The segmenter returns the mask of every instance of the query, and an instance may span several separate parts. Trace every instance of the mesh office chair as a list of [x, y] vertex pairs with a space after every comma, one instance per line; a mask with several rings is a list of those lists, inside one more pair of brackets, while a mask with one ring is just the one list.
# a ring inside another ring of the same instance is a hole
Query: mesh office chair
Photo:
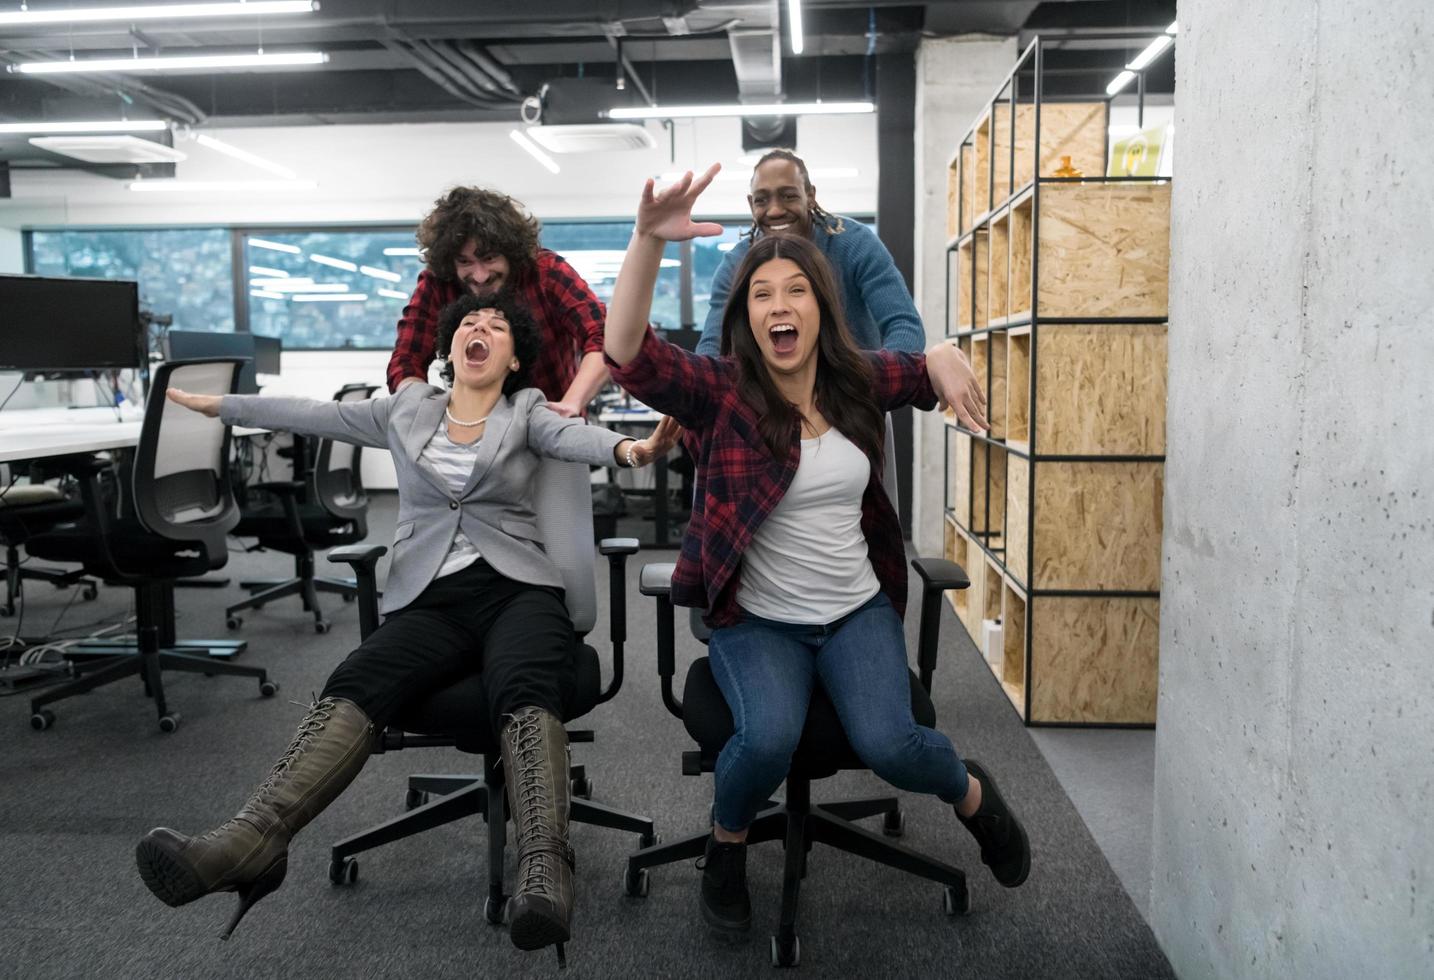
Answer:
[[65, 588], [82, 583], [84, 599], [91, 600], [97, 597], [97, 585], [82, 568], [66, 570], [31, 567], [22, 561], [19, 550], [31, 536], [79, 518], [84, 514], [83, 503], [65, 495], [59, 488], [43, 482], [20, 484], [8, 482], [0, 486], [0, 541], [6, 552], [6, 588], [4, 605], [0, 609], [0, 616], [13, 616], [25, 580], [48, 582], [56, 588]]
[[[361, 447], [324, 438], [313, 441], [317, 446], [312, 467], [307, 464], [308, 449], [306, 437], [295, 436], [293, 454], [295, 461], [294, 480], [258, 483], [249, 488], [276, 496], [278, 505], [244, 511], [233, 533], [242, 537], [257, 537], [259, 550], [270, 549], [295, 556], [295, 577], [285, 580], [244, 581], [239, 584], [253, 593], [249, 598], [226, 608], [226, 624], [231, 630], [242, 626], [241, 610], [262, 608], [265, 604], [292, 595], [300, 595], [304, 609], [313, 613], [316, 633], [327, 633], [330, 627], [318, 602], [318, 592], [338, 593], [347, 603], [358, 595], [355, 580], [322, 577], [315, 575], [315, 550], [356, 543], [367, 536], [366, 514], [368, 501], [361, 477]], [[367, 400], [378, 389], [375, 385], [347, 384], [333, 396], [339, 401]]]
[[[333, 845], [329, 873], [334, 885], [350, 884], [358, 878], [356, 854], [476, 814], [488, 824], [488, 892], [483, 912], [490, 923], [502, 923], [506, 900], [502, 875], [508, 813], [498, 738], [487, 712], [482, 674], [469, 676], [414, 704], [377, 737], [374, 752], [426, 746], [444, 746], [483, 756], [483, 775], [413, 775], [409, 780], [406, 801], [408, 812]], [[615, 696], [622, 685], [626, 616], [624, 571], [627, 557], [639, 551], [636, 539], [611, 538], [594, 547], [588, 468], [581, 464], [544, 459], [535, 480], [535, 511], [546, 552], [562, 572], [566, 604], [575, 629], [574, 655], [577, 677], [572, 702], [565, 707], [564, 722], [572, 721]], [[658, 843], [650, 818], [631, 815], [591, 801], [593, 783], [579, 764], [570, 768], [571, 784], [570, 821], [637, 833], [642, 848]], [[376, 545], [356, 545], [330, 551], [328, 560], [352, 565], [360, 585], [360, 632], [366, 637], [378, 624], [374, 566], [387, 549]], [[613, 647], [612, 680], [603, 689], [598, 654], [582, 640], [596, 623], [595, 550], [607, 557], [609, 569], [610, 637]], [[593, 741], [592, 731], [568, 729], [569, 744]]]
[[113, 503], [102, 499], [98, 476], [100, 464], [88, 459], [69, 462], [81, 482], [85, 520], [30, 538], [26, 550], [46, 560], [81, 563], [89, 574], [132, 587], [135, 594], [137, 651], [108, 658], [85, 675], [31, 699], [31, 725], [38, 730], [50, 728], [56, 717], [45, 705], [139, 673], [147, 693], [154, 699], [162, 732], [176, 731], [180, 713], [168, 709], [163, 687], [162, 669], [257, 678], [262, 696], [271, 696], [279, 689], [263, 668], [234, 665], [205, 656], [161, 649], [167, 616], [172, 607], [175, 580], [204, 574], [227, 563], [226, 535], [239, 518], [228, 475], [229, 427], [167, 400], [165, 392], [170, 385], [200, 394], [232, 393], [241, 362], [237, 358], [170, 362], [159, 366], [154, 374], [131, 473], [130, 514], [112, 517]]

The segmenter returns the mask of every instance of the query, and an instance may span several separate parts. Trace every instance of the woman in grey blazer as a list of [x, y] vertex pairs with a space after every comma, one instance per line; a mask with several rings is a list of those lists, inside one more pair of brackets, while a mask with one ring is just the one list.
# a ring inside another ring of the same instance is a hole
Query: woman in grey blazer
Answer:
[[523, 386], [540, 344], [532, 319], [506, 298], [465, 296], [442, 311], [438, 339], [449, 389], [409, 383], [392, 397], [355, 402], [248, 396], [198, 396], [170, 388], [170, 400], [231, 424], [278, 429], [391, 450], [398, 478], [399, 512], [381, 625], [335, 670], [267, 779], [233, 819], [195, 838], [161, 827], [144, 836], [136, 849], [140, 873], [150, 890], [172, 907], [218, 891], [237, 891], [240, 902], [223, 934], [226, 938], [248, 909], [283, 882], [290, 838], [338, 796], [364, 765], [375, 733], [410, 702], [481, 669], [500, 743], [520, 855], [519, 886], [509, 907], [510, 937], [519, 948], [532, 949], [568, 940], [573, 891], [567, 829], [568, 762], [561, 711], [572, 685], [574, 632], [563, 601], [560, 573], [543, 551], [530, 501], [539, 456], [614, 466], [642, 466], [668, 452], [679, 430], [669, 421], [641, 442], [550, 412], [540, 391]]

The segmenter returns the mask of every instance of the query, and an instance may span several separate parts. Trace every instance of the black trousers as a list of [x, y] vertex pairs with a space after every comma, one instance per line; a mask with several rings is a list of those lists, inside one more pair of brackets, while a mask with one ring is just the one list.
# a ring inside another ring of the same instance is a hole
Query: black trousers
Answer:
[[322, 695], [355, 701], [379, 730], [410, 704], [473, 673], [482, 672], [488, 700], [487, 717], [496, 733], [503, 727], [503, 716], [533, 705], [561, 718], [574, 690], [576, 639], [561, 589], [526, 584], [503, 577], [481, 559], [466, 568], [433, 581], [412, 603], [390, 616], [330, 675]]

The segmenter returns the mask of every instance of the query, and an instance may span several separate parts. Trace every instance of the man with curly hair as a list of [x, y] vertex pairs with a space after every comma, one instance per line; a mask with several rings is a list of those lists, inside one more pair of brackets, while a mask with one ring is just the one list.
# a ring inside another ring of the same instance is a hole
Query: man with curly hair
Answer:
[[427, 366], [433, 361], [439, 311], [462, 295], [491, 296], [503, 290], [526, 309], [537, 325], [543, 346], [530, 374], [530, 384], [545, 393], [549, 408], [566, 417], [579, 417], [608, 377], [602, 356], [605, 310], [588, 285], [564, 258], [539, 245], [539, 222], [517, 202], [504, 194], [476, 187], [455, 187], [439, 198], [418, 229], [417, 239], [427, 261], [398, 324], [396, 342], [386, 375], [392, 392], [410, 380], [427, 381]]

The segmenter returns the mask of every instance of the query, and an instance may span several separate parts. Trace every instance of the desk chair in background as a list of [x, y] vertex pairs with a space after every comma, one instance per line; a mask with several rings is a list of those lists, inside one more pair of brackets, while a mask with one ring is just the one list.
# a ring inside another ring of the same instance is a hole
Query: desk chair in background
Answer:
[[0, 544], [4, 545], [6, 553], [6, 588], [5, 601], [0, 614], [7, 617], [16, 615], [16, 604], [25, 580], [48, 582], [56, 588], [65, 588], [78, 584], [84, 585], [83, 597], [90, 601], [97, 597], [97, 585], [82, 568], [66, 570], [31, 567], [22, 561], [18, 550], [32, 535], [51, 530], [58, 525], [76, 520], [84, 515], [82, 502], [67, 497], [59, 488], [44, 482], [20, 484], [7, 481], [0, 486]]
[[[504, 913], [503, 861], [509, 812], [495, 726], [485, 713], [484, 677], [480, 674], [466, 677], [408, 709], [376, 739], [375, 752], [427, 746], [453, 747], [482, 757], [483, 775], [411, 775], [406, 800], [408, 812], [332, 846], [329, 876], [334, 885], [350, 884], [358, 878], [356, 854], [473, 815], [481, 815], [488, 825], [488, 892], [483, 911], [489, 923], [501, 924]], [[639, 551], [636, 539], [608, 538], [594, 549], [588, 468], [580, 464], [545, 459], [535, 480], [535, 513], [546, 551], [562, 573], [566, 604], [574, 625], [577, 678], [572, 701], [564, 713], [564, 722], [575, 720], [618, 693], [624, 678], [623, 647], [626, 633], [625, 568], [627, 557]], [[657, 844], [652, 820], [591, 802], [592, 782], [580, 764], [570, 769], [570, 821], [638, 833], [640, 848]], [[386, 547], [357, 545], [331, 550], [328, 560], [352, 565], [359, 581], [361, 634], [365, 637], [378, 626], [375, 568]], [[595, 550], [607, 557], [609, 569], [610, 637], [613, 647], [612, 680], [603, 689], [598, 653], [583, 641], [597, 621]], [[593, 741], [591, 730], [567, 730], [569, 744]]]
[[69, 460], [67, 464], [81, 481], [84, 520], [32, 537], [26, 545], [30, 554], [48, 560], [81, 564], [88, 574], [131, 587], [135, 594], [137, 652], [116, 654], [78, 679], [45, 691], [31, 701], [31, 725], [38, 730], [50, 728], [56, 717], [46, 705], [138, 673], [156, 706], [161, 731], [174, 732], [180, 723], [179, 713], [168, 709], [163, 686], [163, 669], [257, 678], [262, 696], [271, 696], [279, 689], [263, 668], [234, 665], [207, 656], [162, 649], [167, 617], [172, 615], [175, 580], [204, 574], [227, 563], [227, 534], [239, 518], [228, 477], [229, 428], [222, 423], [168, 402], [165, 391], [172, 385], [195, 393], [220, 395], [232, 392], [241, 361], [234, 359], [165, 362], [155, 370], [131, 473], [130, 513], [113, 517], [114, 504], [102, 496], [98, 478], [101, 465], [90, 458]]
[[[304, 609], [313, 613], [316, 633], [327, 633], [330, 627], [317, 600], [319, 591], [339, 594], [348, 603], [357, 596], [356, 580], [315, 576], [315, 550], [357, 543], [367, 536], [366, 514], [368, 501], [361, 477], [361, 448], [325, 438], [314, 440], [313, 465], [308, 465], [310, 439], [295, 435], [292, 456], [294, 464], [293, 480], [258, 483], [248, 489], [270, 493], [278, 499], [278, 506], [245, 509], [233, 533], [237, 536], [258, 538], [258, 550], [273, 550], [295, 556], [295, 576], [286, 580], [243, 581], [239, 584], [253, 593], [249, 598], [226, 608], [226, 624], [231, 630], [242, 626], [241, 610], [262, 608], [265, 604], [292, 595], [300, 595]], [[334, 395], [336, 401], [366, 400], [378, 389], [376, 385], [348, 384]]]

